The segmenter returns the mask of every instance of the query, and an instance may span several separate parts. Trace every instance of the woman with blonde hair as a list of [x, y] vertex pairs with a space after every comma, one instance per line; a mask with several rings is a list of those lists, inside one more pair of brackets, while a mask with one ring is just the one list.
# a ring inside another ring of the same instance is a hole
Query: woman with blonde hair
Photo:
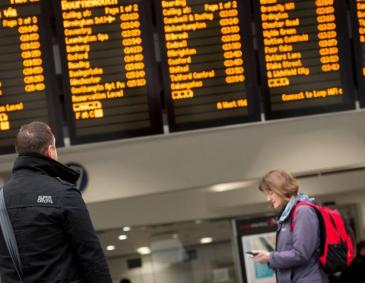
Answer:
[[[259, 185], [259, 190], [264, 193], [269, 204], [275, 209], [281, 209], [277, 220], [278, 224], [276, 250], [272, 252], [261, 250], [252, 251], [256, 254], [252, 258], [256, 263], [267, 264], [276, 272], [277, 283], [324, 283], [328, 282], [328, 278], [323, 270], [319, 260], [321, 252], [320, 249], [320, 231], [319, 220], [315, 210], [312, 207], [305, 205], [298, 207], [294, 219], [291, 218], [291, 213], [296, 204], [300, 201], [307, 201], [314, 202], [314, 199], [306, 195], [298, 193], [299, 187], [297, 180], [290, 174], [282, 170], [272, 170], [263, 177]], [[293, 220], [295, 228], [293, 231], [291, 224]]]

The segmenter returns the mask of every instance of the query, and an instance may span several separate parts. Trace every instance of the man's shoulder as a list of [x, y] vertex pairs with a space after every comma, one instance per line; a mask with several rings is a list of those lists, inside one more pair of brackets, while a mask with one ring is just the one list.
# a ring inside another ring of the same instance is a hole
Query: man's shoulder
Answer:
[[29, 174], [28, 176], [19, 178], [16, 176], [10, 179], [4, 186], [4, 187], [11, 195], [12, 193], [17, 194], [22, 192], [27, 194], [34, 192], [49, 192], [55, 194], [61, 194], [65, 193], [70, 190], [77, 190], [75, 185], [60, 178], [51, 176], [44, 174]]
[[71, 183], [66, 181], [59, 177], [54, 177], [45, 175], [43, 179], [39, 179], [39, 184], [41, 184], [46, 188], [47, 188], [51, 191], [55, 192], [56, 193], [61, 193], [76, 189], [76, 187], [75, 185]]
[[65, 203], [76, 201], [82, 196], [74, 184], [68, 182], [60, 178], [43, 175], [36, 178], [29, 177], [29, 178], [14, 179], [9, 181], [4, 187], [7, 204], [8, 206], [13, 208], [22, 207], [41, 206], [54, 207], [63, 207]]
[[54, 192], [58, 197], [62, 199], [68, 196], [74, 196], [76, 193], [77, 195], [81, 194], [79, 190], [77, 189], [75, 185], [71, 183], [66, 181], [59, 177], [54, 177], [52, 183], [54, 184], [50, 185], [50, 190]]
[[76, 189], [76, 188], [75, 184], [73, 184], [59, 177], [54, 177], [54, 179], [64, 187], [67, 189]]

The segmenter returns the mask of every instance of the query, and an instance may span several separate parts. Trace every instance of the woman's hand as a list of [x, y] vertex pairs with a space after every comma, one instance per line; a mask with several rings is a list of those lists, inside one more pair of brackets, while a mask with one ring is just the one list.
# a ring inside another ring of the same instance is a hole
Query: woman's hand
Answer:
[[265, 264], [269, 262], [270, 256], [270, 252], [269, 252], [262, 250], [254, 250], [251, 252], [256, 253], [258, 254], [256, 255], [251, 257], [252, 260], [256, 262], [261, 264]]

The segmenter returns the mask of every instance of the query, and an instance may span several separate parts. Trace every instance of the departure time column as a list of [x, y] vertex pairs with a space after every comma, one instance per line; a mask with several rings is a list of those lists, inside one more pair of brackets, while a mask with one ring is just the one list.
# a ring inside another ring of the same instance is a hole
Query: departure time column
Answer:
[[134, 5], [121, 6], [121, 14], [120, 18], [121, 22], [121, 29], [122, 43], [124, 55], [124, 60], [126, 73], [127, 83], [127, 87], [142, 87], [146, 86], [146, 75], [145, 70], [141, 32], [141, 25], [139, 11], [139, 7], [137, 4], [133, 4]]
[[[362, 53], [365, 53], [365, 1], [363, 0], [356, 0], [356, 16], [358, 24], [358, 31], [360, 44]], [[362, 74], [364, 78], [365, 76], [365, 56], [362, 56]]]
[[339, 59], [338, 52], [339, 54], [338, 45], [335, 18], [334, 0], [317, 0], [315, 3], [317, 8], [316, 11], [318, 26], [318, 39], [320, 57], [320, 61], [322, 65], [321, 68], [323, 72], [329, 72], [338, 71], [340, 68]]

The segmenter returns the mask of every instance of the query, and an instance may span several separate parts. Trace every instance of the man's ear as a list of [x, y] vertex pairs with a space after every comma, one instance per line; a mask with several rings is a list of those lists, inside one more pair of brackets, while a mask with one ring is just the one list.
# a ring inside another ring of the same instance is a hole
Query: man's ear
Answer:
[[45, 152], [45, 156], [49, 158], [52, 158], [52, 152], [51, 145], [49, 145], [46, 150]]

